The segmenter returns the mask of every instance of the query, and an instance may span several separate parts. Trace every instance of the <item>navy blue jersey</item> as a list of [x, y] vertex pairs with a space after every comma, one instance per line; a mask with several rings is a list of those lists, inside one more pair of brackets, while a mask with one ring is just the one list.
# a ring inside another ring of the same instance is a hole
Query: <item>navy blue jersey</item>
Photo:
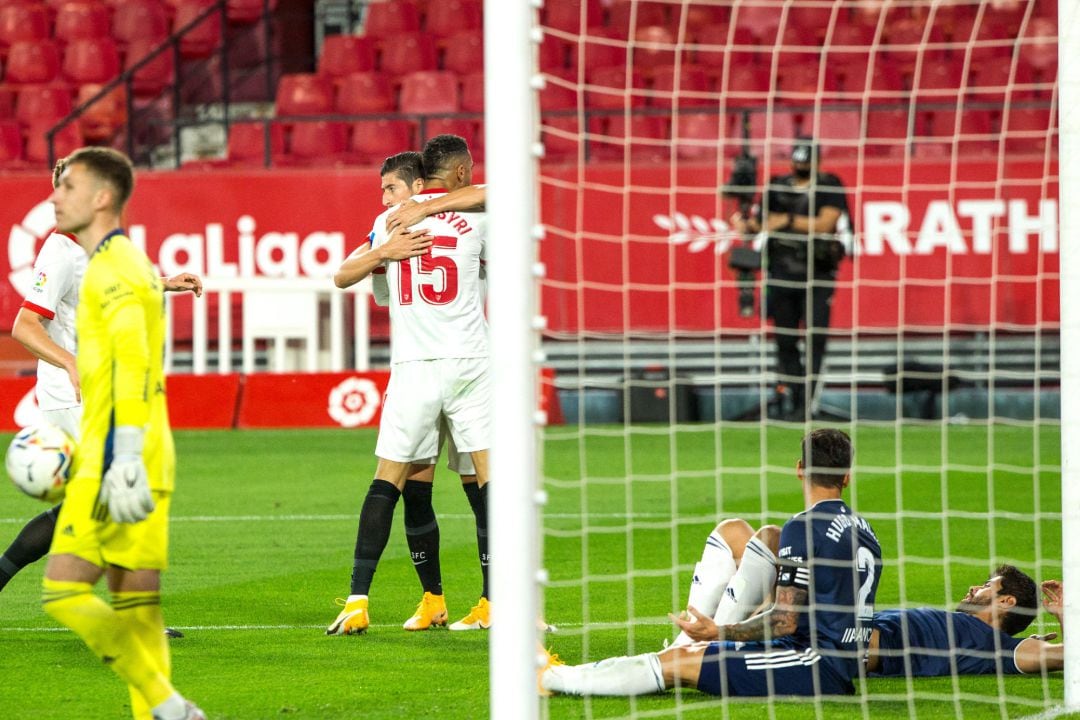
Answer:
[[926, 608], [904, 610], [889, 610], [876, 613], [873, 618], [873, 628], [879, 631], [878, 668], [874, 674], [884, 676], [945, 676], [953, 674], [1020, 674], [1014, 660], [1014, 650], [1024, 639], [1011, 637], [970, 614]]
[[795, 641], [815, 649], [834, 672], [848, 679], [855, 678], [870, 635], [874, 601], [882, 567], [882, 558], [879, 543], [869, 523], [853, 513], [841, 499], [818, 502], [810, 509], [795, 516], [783, 526], [780, 540], [778, 586], [791, 586], [808, 591], [808, 607], [800, 613], [797, 628], [792, 636]]

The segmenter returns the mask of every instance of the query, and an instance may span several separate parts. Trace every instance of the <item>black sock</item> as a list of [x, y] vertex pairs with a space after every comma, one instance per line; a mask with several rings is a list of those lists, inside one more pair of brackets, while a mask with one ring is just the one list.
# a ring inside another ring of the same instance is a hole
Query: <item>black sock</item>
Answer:
[[351, 582], [350, 595], [367, 595], [380, 557], [389, 539], [395, 505], [401, 493], [392, 483], [376, 478], [370, 486], [361, 510], [357, 538], [354, 555], [354, 565]]
[[10, 579], [24, 567], [42, 558], [49, 550], [60, 507], [60, 504], [40, 514], [28, 522], [0, 558], [0, 591], [4, 588]]
[[487, 530], [487, 483], [481, 488], [476, 482], [462, 485], [466, 494], [475, 517], [478, 551], [482, 573], [483, 583], [482, 596], [490, 600], [488, 581], [488, 566], [489, 560]]
[[413, 564], [424, 591], [437, 595], [443, 594], [439, 553], [440, 533], [432, 502], [433, 483], [407, 480], [403, 491], [405, 532]]

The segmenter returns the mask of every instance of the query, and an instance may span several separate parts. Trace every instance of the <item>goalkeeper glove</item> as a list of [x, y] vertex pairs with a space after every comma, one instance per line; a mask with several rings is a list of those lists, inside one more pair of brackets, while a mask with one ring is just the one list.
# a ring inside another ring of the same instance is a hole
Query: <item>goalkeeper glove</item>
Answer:
[[148, 483], [147, 472], [142, 457], [143, 429], [135, 426], [119, 426], [114, 429], [113, 460], [103, 478], [101, 493], [101, 501], [107, 505], [112, 519], [119, 523], [134, 523], [146, 519], [155, 506]]

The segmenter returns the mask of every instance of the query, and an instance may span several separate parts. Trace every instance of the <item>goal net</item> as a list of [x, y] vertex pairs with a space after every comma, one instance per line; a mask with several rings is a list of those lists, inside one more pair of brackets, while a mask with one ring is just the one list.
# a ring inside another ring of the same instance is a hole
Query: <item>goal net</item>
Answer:
[[[847, 502], [876, 530], [884, 559], [875, 609], [951, 609], [1004, 564], [1014, 565], [1038, 583], [1062, 578], [1061, 386], [1059, 277], [1058, 3], [1049, 0], [547, 0], [538, 15], [539, 129], [544, 152], [538, 176], [544, 363], [552, 369], [563, 422], [544, 431], [539, 464], [547, 501], [541, 519], [544, 618], [559, 629], [542, 640], [570, 664], [657, 651], [678, 634], [666, 614], [682, 609], [710, 531], [727, 518], [780, 525], [805, 506], [795, 467], [805, 431], [833, 426], [850, 433], [856, 452]], [[1009, 717], [1041, 713], [1064, 704], [1066, 679], [1057, 674], [855, 678], [855, 695], [793, 701], [782, 692], [757, 700], [713, 697], [685, 686], [661, 695], [630, 698], [554, 697], [541, 706], [550, 717], [682, 717], [699, 712], [722, 717]], [[1023, 634], [1061, 632], [1055, 616], [1041, 610]]]

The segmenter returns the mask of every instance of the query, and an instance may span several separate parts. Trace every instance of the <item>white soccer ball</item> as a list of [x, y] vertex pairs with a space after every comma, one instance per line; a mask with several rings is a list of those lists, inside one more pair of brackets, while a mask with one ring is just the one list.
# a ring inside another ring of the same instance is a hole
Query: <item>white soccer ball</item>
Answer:
[[29, 496], [51, 503], [57, 502], [63, 497], [69, 476], [75, 443], [69, 435], [58, 427], [47, 423], [25, 427], [17, 433], [9, 445], [5, 460], [7, 473], [16, 487]]

